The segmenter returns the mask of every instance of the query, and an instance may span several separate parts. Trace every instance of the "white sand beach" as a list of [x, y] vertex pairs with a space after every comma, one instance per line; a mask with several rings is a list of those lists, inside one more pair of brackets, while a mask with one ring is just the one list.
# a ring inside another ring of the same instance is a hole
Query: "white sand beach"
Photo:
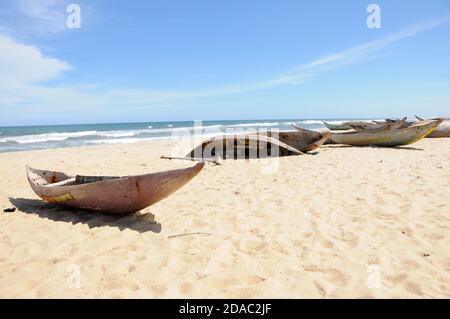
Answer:
[[[413, 145], [397, 148], [367, 148], [332, 145], [319, 148], [319, 154], [268, 159], [225, 161], [219, 166], [207, 165], [199, 175], [171, 196], [139, 213], [131, 215], [110, 215], [71, 210], [43, 203], [33, 192], [26, 181], [25, 166], [89, 175], [131, 175], [191, 166], [192, 162], [159, 159], [160, 155], [170, 155], [174, 141], [156, 141], [123, 145], [108, 145], [20, 152], [0, 153], [0, 297], [25, 298], [86, 297], [177, 298], [346, 298], [450, 298], [450, 139], [425, 139]], [[7, 213], [2, 210], [14, 206], [18, 208], [15, 212]]]

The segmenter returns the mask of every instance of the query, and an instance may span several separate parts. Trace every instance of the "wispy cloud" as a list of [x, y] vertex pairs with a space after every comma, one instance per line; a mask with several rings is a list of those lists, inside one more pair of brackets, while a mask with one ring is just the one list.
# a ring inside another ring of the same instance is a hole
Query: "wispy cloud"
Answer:
[[[266, 80], [257, 82], [223, 86], [201, 90], [189, 91], [170, 90], [160, 91], [144, 89], [125, 89], [109, 88], [93, 89], [83, 85], [61, 87], [46, 85], [44, 81], [55, 79], [61, 76], [72, 68], [70, 64], [62, 60], [46, 57], [35, 47], [18, 43], [10, 38], [0, 35], [0, 67], [6, 71], [0, 73], [0, 107], [11, 107], [15, 105], [32, 103], [37, 107], [50, 108], [58, 108], [63, 101], [66, 108], [78, 108], [82, 105], [89, 107], [101, 107], [140, 106], [159, 105], [165, 103], [176, 103], [194, 99], [243, 93], [288, 85], [299, 85], [333, 69], [357, 63], [372, 58], [388, 46], [394, 43], [440, 26], [450, 21], [450, 16], [415, 25], [378, 40], [358, 45], [352, 48], [318, 58], [308, 63], [300, 65], [283, 74], [276, 75]], [[43, 12], [50, 17], [55, 0], [40, 0], [48, 5], [37, 9], [30, 1], [21, 0], [31, 16], [40, 17]]]
[[392, 43], [414, 36], [442, 25], [446, 23], [450, 22], [450, 15], [442, 18], [415, 25], [378, 40], [362, 44], [349, 49], [319, 58], [309, 63], [297, 67], [288, 73], [274, 78], [266, 83], [267, 86], [275, 86], [284, 84], [297, 85], [303, 83], [308, 79], [325, 71], [346, 65], [354, 64], [371, 58], [373, 54], [380, 51]]
[[[58, 33], [67, 29], [66, 24], [66, 17], [67, 19], [66, 8], [69, 2], [66, 0], [15, 0], [15, 7], [17, 11], [17, 18], [20, 23], [22, 29], [30, 30], [41, 35], [45, 35]], [[28, 28], [23, 25], [29, 26]]]

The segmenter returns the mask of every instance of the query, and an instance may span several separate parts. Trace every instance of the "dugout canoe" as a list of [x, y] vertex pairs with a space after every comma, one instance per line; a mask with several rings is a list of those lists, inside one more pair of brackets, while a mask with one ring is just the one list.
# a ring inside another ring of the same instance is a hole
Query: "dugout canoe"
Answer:
[[323, 123], [328, 129], [333, 130], [348, 130], [352, 129], [352, 125], [354, 126], [365, 125], [369, 126], [375, 122], [371, 121], [352, 121], [342, 122], [339, 124], [335, 124], [329, 123], [325, 121], [322, 121]]
[[325, 121], [322, 121], [325, 126], [330, 130], [347, 130], [351, 129], [351, 128], [347, 122], [344, 122], [339, 124], [335, 124], [329, 123]]
[[314, 131], [295, 126], [293, 123], [291, 127], [295, 128], [296, 132], [279, 132], [279, 140], [297, 149], [302, 152], [307, 152], [312, 151], [318, 148], [324, 144], [331, 136], [330, 131]]
[[31, 168], [27, 166], [27, 178], [32, 189], [39, 197], [48, 202], [84, 209], [114, 213], [132, 213], [143, 209], [165, 198], [186, 184], [200, 172], [204, 166], [203, 162], [188, 168], [167, 171], [150, 174], [120, 177], [106, 176], [70, 176], [65, 173]]
[[[379, 124], [389, 124], [394, 123], [400, 121], [400, 119], [386, 119], [383, 121], [373, 121], [374, 123]], [[417, 123], [417, 121], [410, 121], [406, 120], [404, 124], [398, 128], [405, 128], [410, 126], [415, 123]]]
[[303, 153], [309, 152], [314, 150], [321, 146], [328, 140], [331, 135], [329, 131], [313, 131], [298, 127], [293, 124], [292, 123], [292, 127], [295, 128], [295, 131], [280, 131], [274, 130], [264, 131], [247, 135], [254, 136], [268, 136], [277, 140], [285, 144], [290, 146]]
[[407, 117], [406, 119], [406, 116], [405, 118], [391, 122], [377, 123], [363, 122], [353, 123], [349, 123], [349, 126], [353, 129], [357, 131], [368, 131], [372, 132], [389, 131], [395, 130], [397, 129], [405, 126]]
[[233, 159], [245, 159], [271, 157], [281, 156], [302, 155], [303, 153], [293, 147], [266, 135], [258, 135], [256, 132], [251, 134], [222, 135], [213, 137], [205, 140], [199, 145], [189, 152], [186, 157], [196, 158]]
[[[444, 121], [432, 132], [426, 137], [428, 138], [441, 138], [450, 137], [450, 119], [444, 119], [438, 118]], [[424, 119], [420, 117], [416, 116], [416, 118], [420, 121], [424, 121]], [[439, 119], [434, 119], [437, 120]]]
[[427, 121], [415, 123], [408, 127], [390, 131], [373, 132], [361, 131], [354, 131], [354, 130], [336, 133], [332, 133], [330, 140], [336, 144], [345, 144], [355, 146], [381, 146], [392, 147], [411, 144], [425, 137], [433, 131], [443, 120], [437, 120], [435, 121]]

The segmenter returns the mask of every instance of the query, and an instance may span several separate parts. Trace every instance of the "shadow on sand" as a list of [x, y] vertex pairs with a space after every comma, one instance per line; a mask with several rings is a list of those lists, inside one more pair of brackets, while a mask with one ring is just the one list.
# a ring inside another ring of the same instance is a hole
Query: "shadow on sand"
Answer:
[[154, 221], [154, 215], [150, 213], [144, 214], [137, 213], [124, 215], [113, 214], [109, 214], [65, 207], [47, 203], [40, 200], [27, 199], [23, 198], [9, 198], [9, 201], [17, 208], [19, 212], [38, 215], [39, 217], [48, 219], [54, 221], [60, 221], [75, 224], [81, 223], [85, 224], [90, 228], [102, 227], [106, 226], [119, 228], [120, 230], [129, 229], [142, 233], [151, 231], [157, 233], [161, 232], [161, 224]]

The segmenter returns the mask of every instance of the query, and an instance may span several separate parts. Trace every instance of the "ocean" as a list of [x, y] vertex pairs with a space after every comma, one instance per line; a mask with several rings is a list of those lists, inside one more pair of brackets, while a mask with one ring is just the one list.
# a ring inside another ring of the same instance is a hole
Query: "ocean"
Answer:
[[[209, 136], [227, 133], [256, 131], [263, 129], [273, 129], [283, 131], [292, 130], [292, 123], [304, 128], [311, 129], [324, 128], [321, 120], [284, 119], [282, 120], [249, 120], [205, 121], [201, 122], [202, 128], [193, 130], [194, 122], [190, 121], [159, 122], [137, 123], [92, 124], [33, 126], [0, 127], [0, 152], [10, 152], [54, 148], [106, 144], [133, 143], [150, 140], [179, 138], [193, 133]], [[330, 120], [331, 123], [344, 120]]]

